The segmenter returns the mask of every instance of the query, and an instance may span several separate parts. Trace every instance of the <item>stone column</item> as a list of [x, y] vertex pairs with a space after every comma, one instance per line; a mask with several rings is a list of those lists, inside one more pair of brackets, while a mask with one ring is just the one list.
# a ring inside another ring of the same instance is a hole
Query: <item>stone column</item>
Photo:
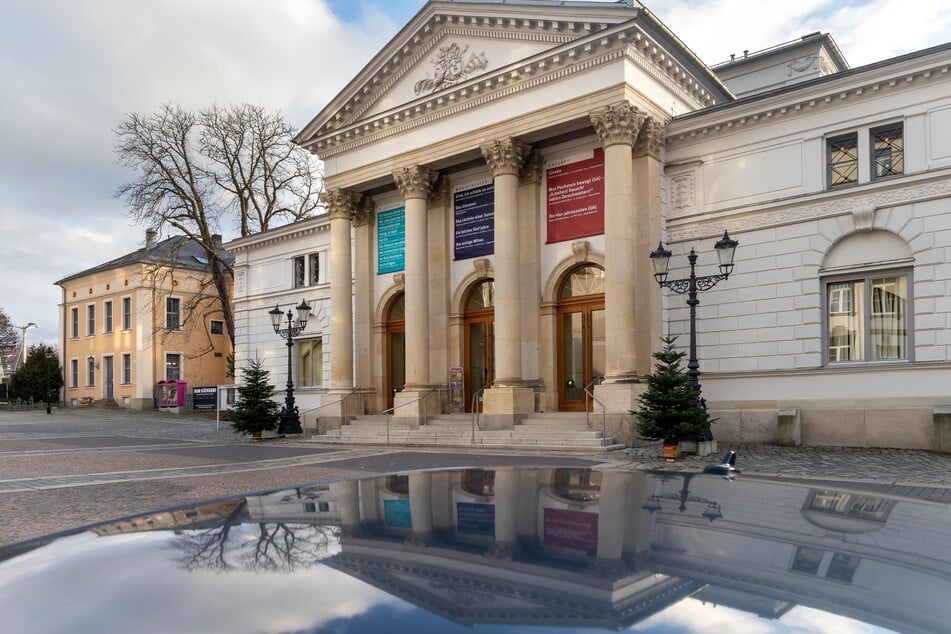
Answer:
[[520, 472], [515, 469], [495, 470], [494, 500], [495, 510], [495, 536], [493, 544], [485, 555], [492, 558], [511, 560], [517, 552], [517, 523], [519, 503], [519, 486]]
[[374, 313], [374, 293], [375, 263], [373, 257], [375, 217], [375, 205], [373, 199], [365, 195], [358, 205], [353, 216], [354, 238], [354, 256], [353, 260], [354, 280], [354, 359], [356, 386], [369, 387], [373, 385], [373, 376], [372, 369], [375, 358], [372, 342], [372, 328]]
[[433, 527], [432, 506], [432, 473], [413, 473], [408, 476], [410, 509], [412, 526], [412, 532], [406, 541], [413, 544], [420, 545], [428, 544], [431, 540]]
[[430, 348], [428, 262], [428, 199], [437, 174], [428, 168], [416, 165], [398, 170], [392, 175], [405, 201], [405, 301], [406, 384], [404, 390], [395, 396], [394, 426], [417, 428], [423, 417], [438, 412], [438, 395], [419, 400], [431, 388], [429, 362]]
[[482, 427], [490, 429], [511, 429], [521, 416], [534, 411], [534, 392], [523, 383], [521, 356], [521, 286], [520, 282], [518, 184], [520, 170], [530, 151], [530, 146], [516, 139], [509, 137], [485, 144], [481, 147], [482, 153], [492, 172], [494, 180], [494, 251], [493, 258], [495, 278], [494, 339], [495, 365], [495, 379], [492, 386], [484, 392]]
[[660, 160], [660, 153], [664, 145], [666, 132], [664, 124], [655, 118], [649, 116], [643, 127], [634, 150], [635, 197], [634, 204], [634, 223], [637, 228], [635, 240], [635, 285], [638, 291], [635, 297], [635, 315], [634, 326], [636, 373], [642, 377], [651, 372], [653, 362], [651, 354], [660, 348], [660, 338], [663, 334], [662, 291], [653, 276], [653, 270], [649, 260], [649, 254], [659, 243], [662, 233], [661, 198], [661, 182], [663, 166]]
[[341, 518], [341, 525], [343, 533], [350, 536], [358, 534], [360, 526], [359, 489], [357, 480], [340, 481], [336, 486], [338, 501], [338, 506]]
[[331, 297], [330, 344], [331, 367], [330, 386], [326, 402], [338, 402], [321, 409], [318, 419], [318, 431], [324, 433], [330, 429], [335, 429], [346, 423], [350, 413], [348, 409], [354, 407], [355, 398], [343, 399], [354, 388], [353, 319], [352, 233], [352, 218], [361, 197], [358, 193], [340, 189], [330, 189], [320, 196], [327, 207], [330, 220], [330, 293]]
[[605, 472], [602, 477], [599, 502], [597, 558], [591, 567], [596, 573], [613, 578], [620, 578], [626, 571], [622, 555], [629, 514], [626, 503], [628, 487], [631, 480], [631, 474], [623, 473]]

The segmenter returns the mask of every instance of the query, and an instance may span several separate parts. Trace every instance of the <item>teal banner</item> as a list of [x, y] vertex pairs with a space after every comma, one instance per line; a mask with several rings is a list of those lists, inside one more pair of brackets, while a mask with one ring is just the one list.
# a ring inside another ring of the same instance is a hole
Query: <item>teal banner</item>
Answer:
[[398, 272], [405, 270], [405, 206], [378, 212], [377, 217], [378, 259], [378, 274]]
[[384, 500], [384, 516], [385, 522], [388, 527], [399, 528], [412, 528], [411, 514], [409, 500]]

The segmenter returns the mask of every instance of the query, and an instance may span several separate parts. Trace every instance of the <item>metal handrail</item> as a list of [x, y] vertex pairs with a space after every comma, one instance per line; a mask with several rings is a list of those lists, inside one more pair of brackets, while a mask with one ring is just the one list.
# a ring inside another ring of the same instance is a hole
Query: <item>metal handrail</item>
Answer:
[[472, 419], [471, 444], [475, 445], [475, 432], [480, 412], [476, 406], [477, 398], [482, 394], [483, 394], [486, 388], [484, 387], [473, 393], [471, 400], [470, 407], [473, 414]]
[[596, 377], [584, 388], [585, 398], [586, 426], [590, 427], [589, 398], [602, 407], [602, 443], [605, 442], [606, 434], [606, 407], [589, 389], [596, 384], [600, 384], [603, 381], [603, 377]]
[[[381, 414], [386, 414], [387, 416], [386, 428], [387, 444], [390, 444], [390, 421], [395, 410], [410, 404], [416, 403], [426, 398], [433, 393], [443, 390], [446, 386], [439, 385], [432, 388], [416, 399], [400, 404], [382, 411]], [[428, 425], [429, 414], [424, 414], [424, 425]]]
[[351, 389], [351, 391], [343, 397], [337, 400], [328, 403], [324, 403], [314, 408], [301, 412], [305, 414], [316, 411], [321, 409], [324, 407], [340, 403], [344, 401], [352, 396], [362, 389], [362, 388], [358, 386]]

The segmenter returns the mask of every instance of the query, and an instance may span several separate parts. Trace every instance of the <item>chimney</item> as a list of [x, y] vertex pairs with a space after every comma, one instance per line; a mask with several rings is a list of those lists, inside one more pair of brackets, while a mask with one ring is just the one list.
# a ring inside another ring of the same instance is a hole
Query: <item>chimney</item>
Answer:
[[147, 229], [145, 234], [146, 238], [145, 248], [151, 248], [155, 244], [157, 233], [156, 229]]

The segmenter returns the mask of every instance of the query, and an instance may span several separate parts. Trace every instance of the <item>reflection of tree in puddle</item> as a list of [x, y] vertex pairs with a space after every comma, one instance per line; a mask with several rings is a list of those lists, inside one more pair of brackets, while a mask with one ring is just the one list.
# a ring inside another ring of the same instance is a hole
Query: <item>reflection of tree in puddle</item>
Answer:
[[184, 569], [190, 571], [204, 570], [222, 573], [237, 571], [287, 573], [312, 567], [322, 560], [339, 552], [339, 527], [298, 523], [285, 523], [247, 522], [248, 518], [246, 504], [240, 504], [231, 514], [216, 525], [202, 528], [181, 530], [171, 545], [182, 554], [175, 561]]

